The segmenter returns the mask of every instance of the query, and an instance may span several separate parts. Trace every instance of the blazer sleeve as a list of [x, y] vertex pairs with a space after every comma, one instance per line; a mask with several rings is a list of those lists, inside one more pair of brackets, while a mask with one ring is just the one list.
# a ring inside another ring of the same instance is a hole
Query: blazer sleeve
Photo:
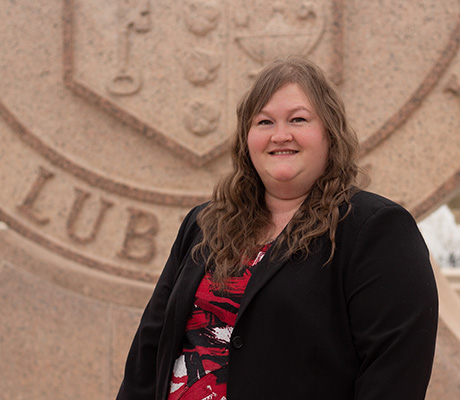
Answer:
[[357, 354], [361, 362], [355, 384], [355, 400], [424, 400], [431, 373], [435, 346], [438, 316], [438, 302], [436, 286], [427, 248], [415, 222], [411, 215], [403, 208], [397, 205], [386, 205], [370, 216], [362, 226], [357, 237], [352, 254], [346, 281], [349, 319]]
[[167, 261], [150, 300], [145, 309], [133, 341], [126, 361], [124, 377], [116, 400], [154, 400], [156, 387], [156, 362], [159, 342], [162, 330], [166, 307], [178, 274], [181, 262], [191, 247], [196, 238], [198, 229], [195, 221], [199, 208], [194, 208], [183, 221]]

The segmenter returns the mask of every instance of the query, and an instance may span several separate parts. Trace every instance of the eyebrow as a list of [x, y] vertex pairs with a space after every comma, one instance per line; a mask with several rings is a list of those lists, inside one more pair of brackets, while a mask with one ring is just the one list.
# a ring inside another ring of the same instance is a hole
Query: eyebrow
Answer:
[[[290, 114], [292, 114], [298, 111], [300, 111], [302, 110], [307, 112], [311, 114], [315, 114], [315, 112], [314, 111], [309, 109], [304, 106], [297, 106], [290, 110], [289, 111]], [[260, 112], [255, 115], [263, 114], [262, 113], [266, 114], [270, 114], [270, 112], [268, 111], [266, 111], [265, 107], [259, 111]]]

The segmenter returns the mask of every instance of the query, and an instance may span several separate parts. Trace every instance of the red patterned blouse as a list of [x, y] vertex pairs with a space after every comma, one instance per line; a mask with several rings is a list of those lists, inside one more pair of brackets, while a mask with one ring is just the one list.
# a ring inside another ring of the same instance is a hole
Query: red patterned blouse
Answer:
[[246, 267], [239, 276], [228, 278], [226, 291], [221, 291], [213, 284], [210, 272], [205, 274], [197, 290], [193, 308], [186, 327], [182, 353], [175, 361], [168, 400], [226, 400], [227, 372], [230, 339], [244, 292], [251, 275], [251, 268], [259, 262], [268, 250], [271, 244], [265, 244], [254, 259], [248, 261]]

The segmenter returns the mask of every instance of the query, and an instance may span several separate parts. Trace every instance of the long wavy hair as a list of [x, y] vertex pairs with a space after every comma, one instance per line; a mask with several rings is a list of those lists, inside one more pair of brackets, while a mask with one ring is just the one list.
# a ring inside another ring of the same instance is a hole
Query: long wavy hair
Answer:
[[[322, 70], [310, 61], [300, 58], [289, 57], [272, 62], [258, 74], [252, 86], [237, 106], [237, 127], [232, 141], [231, 152], [233, 167], [232, 171], [216, 185], [211, 202], [198, 216], [198, 222], [203, 234], [201, 242], [193, 248], [193, 255], [197, 260], [199, 255], [206, 257], [206, 266], [212, 270], [214, 282], [224, 286], [227, 278], [236, 274], [243, 268], [244, 260], [252, 257], [262, 244], [257, 242], [271, 224], [271, 214], [266, 205], [265, 198], [265, 188], [251, 161], [248, 148], [248, 134], [253, 119], [262, 109], [277, 90], [289, 83], [297, 84], [301, 88], [312, 104], [324, 126], [329, 142], [328, 161], [324, 172], [311, 187], [309, 194], [286, 227], [272, 246], [271, 256], [286, 259], [295, 253], [301, 253], [306, 258], [311, 252], [314, 239], [328, 233], [331, 244], [329, 258], [326, 264], [332, 259], [335, 249], [335, 234], [337, 226], [340, 221], [339, 206], [346, 202], [350, 210], [350, 198], [356, 187], [356, 180], [359, 170], [356, 162], [359, 150], [358, 138], [347, 120], [343, 101], [334, 86], [327, 78]], [[280, 249], [283, 242], [285, 251], [280, 255]]]

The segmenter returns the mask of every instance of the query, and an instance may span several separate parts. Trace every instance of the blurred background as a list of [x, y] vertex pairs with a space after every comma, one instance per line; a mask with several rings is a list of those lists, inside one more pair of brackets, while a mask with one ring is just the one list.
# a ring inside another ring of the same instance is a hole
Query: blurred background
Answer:
[[270, 60], [292, 54], [312, 59], [323, 68], [342, 93], [351, 122], [358, 133], [362, 146], [360, 163], [373, 179], [368, 189], [399, 202], [414, 214], [431, 250], [441, 300], [438, 345], [428, 399], [458, 399], [460, 395], [460, 101], [460, 2], [456, 0], [383, 1], [349, 0], [282, 0], [273, 2], [234, 0], [5, 0], [0, 3], [0, 366], [0, 400], [63, 399], [107, 400], [115, 398], [122, 376], [125, 359], [142, 311], [151, 294], [180, 223], [190, 208], [210, 198], [213, 186], [229, 170], [228, 139], [234, 130], [236, 104], [259, 70]]

